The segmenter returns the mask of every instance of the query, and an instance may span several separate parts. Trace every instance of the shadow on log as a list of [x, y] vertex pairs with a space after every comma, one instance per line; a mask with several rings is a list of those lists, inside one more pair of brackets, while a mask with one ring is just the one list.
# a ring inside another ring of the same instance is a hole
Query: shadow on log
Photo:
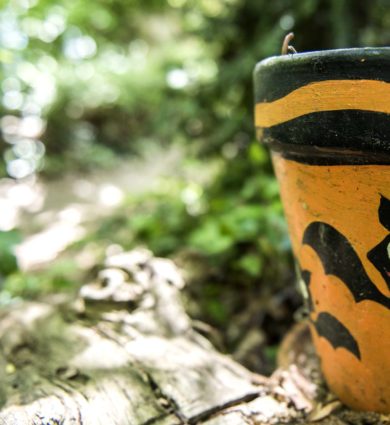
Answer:
[[269, 379], [252, 373], [225, 355], [218, 353], [206, 338], [196, 331], [194, 324], [187, 315], [180, 299], [180, 290], [184, 284], [180, 274], [171, 261], [153, 257], [149, 251], [138, 250], [109, 257], [95, 284], [84, 285], [76, 301], [59, 296], [42, 303], [23, 302], [0, 312], [0, 425], [42, 424], [103, 425], [161, 425], [190, 424], [223, 425], [301, 423], [332, 424], [371, 424], [386, 423], [390, 418], [374, 414], [353, 413], [341, 405], [334, 397], [324, 390], [306, 326], [301, 323], [284, 342], [280, 356], [281, 367]]

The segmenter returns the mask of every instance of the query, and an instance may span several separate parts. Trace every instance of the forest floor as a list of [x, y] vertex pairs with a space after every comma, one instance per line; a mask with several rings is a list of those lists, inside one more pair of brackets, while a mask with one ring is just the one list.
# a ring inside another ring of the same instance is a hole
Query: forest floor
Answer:
[[127, 195], [138, 195], [153, 190], [162, 178], [180, 177], [189, 171], [183, 168], [184, 151], [177, 147], [168, 149], [154, 147], [149, 151], [147, 156], [118, 161], [118, 166], [111, 170], [96, 170], [86, 175], [71, 173], [54, 180], [45, 180], [34, 177], [20, 181], [5, 179], [0, 180], [0, 204], [2, 211], [0, 219], [0, 230], [8, 230], [12, 228], [18, 228], [22, 234], [23, 240], [18, 246], [16, 251], [19, 267], [25, 271], [37, 270], [52, 261], [71, 244], [84, 237], [88, 223], [109, 214], [118, 207]]
[[[0, 219], [0, 230], [18, 229], [23, 239], [16, 247], [18, 265], [22, 272], [31, 273], [44, 271], [67, 255], [67, 248], [87, 235], [89, 230], [120, 207], [123, 200], [130, 195], [141, 195], [154, 190], [163, 179], [176, 178], [205, 183], [215, 172], [218, 166], [188, 163], [184, 149], [177, 147], [166, 149], [154, 146], [145, 156], [120, 161], [114, 170], [97, 170], [87, 175], [70, 173], [57, 180], [46, 180], [34, 178], [21, 181], [6, 179], [0, 180], [0, 205], [2, 212]], [[186, 306], [190, 315], [197, 320], [197, 328], [208, 337], [219, 350], [232, 354], [235, 359], [256, 372], [270, 375], [275, 365], [277, 348], [281, 338], [292, 323], [295, 312], [300, 303], [294, 284], [281, 290], [264, 291], [260, 288], [249, 287], [245, 290], [234, 287], [225, 287], [223, 299], [217, 299], [227, 309], [229, 319], [219, 324], [209, 322], [209, 317], [204, 310], [210, 296], [205, 294], [205, 279], [197, 263], [189, 262], [179, 256], [176, 260], [183, 269], [189, 284], [185, 289]], [[95, 255], [81, 255], [76, 258], [79, 270], [76, 279], [95, 267], [100, 259]]]

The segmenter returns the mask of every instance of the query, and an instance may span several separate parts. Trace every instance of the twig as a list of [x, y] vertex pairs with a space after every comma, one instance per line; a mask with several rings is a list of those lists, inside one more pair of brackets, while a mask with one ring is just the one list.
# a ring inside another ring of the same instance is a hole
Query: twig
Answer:
[[297, 53], [296, 49], [292, 46], [289, 45], [290, 41], [294, 38], [294, 34], [292, 31], [285, 36], [282, 46], [281, 53], [283, 55], [285, 55], [289, 53]]

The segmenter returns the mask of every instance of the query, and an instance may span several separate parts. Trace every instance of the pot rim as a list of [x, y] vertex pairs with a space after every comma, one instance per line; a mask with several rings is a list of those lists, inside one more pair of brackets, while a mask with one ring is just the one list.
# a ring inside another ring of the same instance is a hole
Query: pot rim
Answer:
[[292, 62], [295, 63], [304, 63], [319, 59], [324, 60], [328, 59], [332, 60], [337, 59], [345, 59], [349, 60], [354, 59], [361, 59], [361, 56], [377, 58], [386, 60], [390, 60], [390, 47], [385, 46], [383, 47], [363, 47], [347, 48], [333, 49], [295, 53], [290, 53], [282, 55], [276, 55], [261, 60], [255, 65], [254, 74], [258, 72], [260, 67], [262, 69]]
[[365, 47], [363, 48], [339, 49], [289, 54], [267, 58], [257, 63], [254, 72], [255, 104], [255, 124], [258, 139], [275, 151], [306, 162], [327, 163], [365, 163], [390, 164], [390, 47]]

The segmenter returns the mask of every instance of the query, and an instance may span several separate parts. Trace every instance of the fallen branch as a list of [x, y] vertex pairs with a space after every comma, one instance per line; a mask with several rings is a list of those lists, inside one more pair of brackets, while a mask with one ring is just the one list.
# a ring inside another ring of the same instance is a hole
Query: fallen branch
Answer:
[[280, 423], [356, 424], [364, 416], [365, 423], [384, 423], [388, 418], [373, 414], [356, 414], [343, 407], [337, 400], [321, 393], [322, 384], [306, 327], [302, 325], [282, 347], [281, 362], [283, 367], [267, 378], [252, 373], [225, 355], [218, 353], [203, 335], [196, 331], [180, 300], [180, 291], [184, 283], [178, 271], [171, 261], [155, 258], [147, 251], [138, 250], [110, 257], [95, 283], [83, 286], [76, 301], [59, 296], [42, 303], [24, 302], [0, 312], [0, 424], [9, 425], [39, 424], [108, 425], [125, 424], [146, 425], [202, 424], [211, 425], [273, 424]]

